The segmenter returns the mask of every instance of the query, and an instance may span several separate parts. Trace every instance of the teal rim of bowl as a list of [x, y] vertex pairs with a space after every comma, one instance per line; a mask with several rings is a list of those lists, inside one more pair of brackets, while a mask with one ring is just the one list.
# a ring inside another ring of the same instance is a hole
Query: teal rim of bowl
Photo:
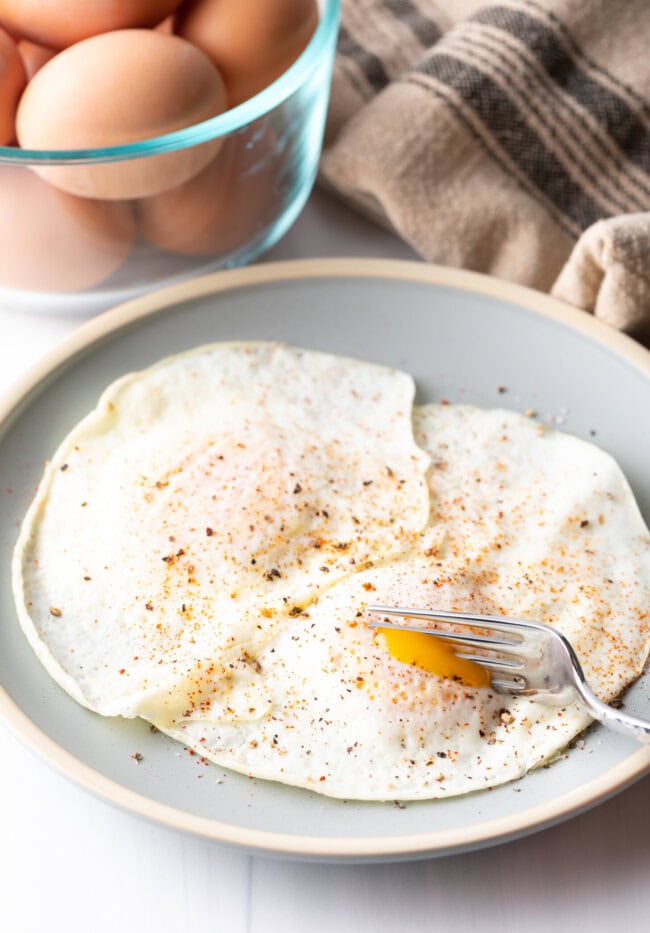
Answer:
[[19, 165], [33, 163], [56, 165], [89, 164], [125, 160], [183, 149], [229, 134], [247, 125], [276, 108], [304, 83], [321, 62], [330, 44], [334, 42], [338, 26], [341, 0], [324, 0], [322, 15], [310, 42], [295, 62], [274, 82], [255, 96], [237, 106], [203, 122], [163, 135], [123, 145], [101, 148], [57, 150], [32, 150], [9, 146], [0, 146], [0, 164]]

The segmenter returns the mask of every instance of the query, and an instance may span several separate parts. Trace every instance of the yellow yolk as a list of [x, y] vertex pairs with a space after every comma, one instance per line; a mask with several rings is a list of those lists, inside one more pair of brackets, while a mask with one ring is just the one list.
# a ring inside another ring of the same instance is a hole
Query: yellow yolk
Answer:
[[491, 682], [489, 673], [479, 665], [473, 662], [459, 658], [454, 654], [451, 644], [439, 638], [423, 632], [402, 631], [394, 629], [379, 628], [391, 656], [402, 663], [412, 665], [439, 676], [449, 678], [470, 687], [489, 687]]

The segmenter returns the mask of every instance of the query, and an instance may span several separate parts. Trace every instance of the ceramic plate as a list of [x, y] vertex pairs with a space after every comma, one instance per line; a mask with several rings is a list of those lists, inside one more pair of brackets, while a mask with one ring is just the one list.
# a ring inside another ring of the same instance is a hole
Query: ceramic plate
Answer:
[[[54, 684], [36, 659], [18, 627], [10, 589], [10, 559], [18, 527], [47, 459], [63, 436], [91, 408], [106, 385], [120, 375], [196, 345], [219, 340], [272, 339], [404, 368], [416, 378], [420, 402], [439, 400], [537, 410], [540, 418], [597, 443], [616, 457], [629, 478], [647, 521], [650, 512], [650, 353], [607, 327], [538, 293], [468, 273], [403, 262], [330, 260], [267, 265], [212, 275], [131, 302], [84, 325], [50, 355], [4, 401], [0, 417], [0, 557], [2, 613], [0, 619], [0, 712], [16, 733], [50, 763], [88, 789], [133, 812], [174, 827], [255, 852], [313, 859], [371, 861], [449, 854], [500, 842], [550, 825], [602, 801], [649, 770], [650, 750], [597, 726], [561, 760], [514, 783], [460, 798], [404, 805], [344, 802], [202, 765], [165, 737], [151, 734], [145, 722], [104, 719], [79, 706]], [[626, 695], [627, 710], [650, 718], [650, 674], [644, 675]], [[136, 750], [144, 756], [138, 765], [130, 758]]]

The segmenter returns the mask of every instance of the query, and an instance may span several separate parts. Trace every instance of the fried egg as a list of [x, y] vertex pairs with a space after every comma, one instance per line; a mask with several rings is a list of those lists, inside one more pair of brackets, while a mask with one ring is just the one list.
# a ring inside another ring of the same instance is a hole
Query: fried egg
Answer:
[[590, 722], [580, 703], [557, 708], [535, 700], [501, 695], [473, 680], [472, 664], [443, 669], [450, 660], [434, 638], [391, 632], [391, 643], [368, 628], [366, 606], [372, 602], [518, 616], [553, 624], [572, 641], [591, 685], [603, 700], [610, 700], [641, 672], [650, 645], [650, 538], [624, 476], [611, 457], [590, 444], [563, 433], [547, 431], [520, 414], [458, 406], [429, 405], [414, 412], [417, 442], [433, 458], [429, 479], [432, 510], [429, 527], [411, 551], [343, 580], [256, 655], [272, 712], [255, 722], [224, 724], [202, 719], [174, 725], [169, 734], [214, 760], [247, 773], [303, 786], [337, 797], [376, 800], [442, 797], [491, 787], [520, 776], [553, 757]]
[[269, 344], [232, 344], [201, 348], [120, 380], [106, 391], [95, 410], [66, 438], [49, 465], [24, 524], [14, 557], [14, 587], [21, 624], [41, 661], [73, 698], [104, 715], [140, 716], [223, 767], [339, 797], [371, 800], [436, 798], [490, 787], [515, 778], [556, 755], [590, 720], [579, 703], [560, 707], [496, 694], [478, 667], [460, 662], [424, 634], [388, 633], [368, 628], [367, 605], [381, 603], [518, 616], [555, 625], [571, 640], [594, 690], [607, 702], [640, 674], [650, 648], [650, 539], [627, 482], [613, 459], [593, 445], [512, 412], [437, 404], [412, 410], [413, 382], [406, 374], [357, 361]]
[[[171, 358], [144, 372], [126, 376], [107, 389], [95, 409], [66, 438], [52, 460], [27, 517], [15, 557], [16, 600], [24, 630], [47, 669], [76, 700], [105, 715], [144, 716], [161, 722], [174, 721], [185, 711], [210, 710], [212, 715], [252, 718], [269, 709], [260, 677], [242, 658], [259, 651], [275, 631], [342, 578], [372, 562], [406, 551], [428, 521], [427, 457], [414, 442], [411, 420], [414, 382], [404, 373], [334, 356], [262, 343], [212, 346]], [[242, 682], [249, 688], [244, 707], [234, 707], [235, 684]]]

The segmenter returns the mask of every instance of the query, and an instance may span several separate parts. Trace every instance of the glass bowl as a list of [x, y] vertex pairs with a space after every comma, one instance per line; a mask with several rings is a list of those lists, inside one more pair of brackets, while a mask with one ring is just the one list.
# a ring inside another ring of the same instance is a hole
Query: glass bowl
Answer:
[[[215, 269], [245, 264], [273, 245], [287, 231], [303, 207], [315, 179], [324, 129], [338, 26], [340, 0], [321, 0], [319, 24], [303, 53], [283, 75], [256, 96], [214, 118], [166, 135], [106, 149], [45, 151], [0, 146], [0, 210], [6, 238], [0, 249], [0, 307], [32, 312], [94, 313], [148, 290]], [[165, 191], [151, 194], [151, 178], [165, 178]]]

